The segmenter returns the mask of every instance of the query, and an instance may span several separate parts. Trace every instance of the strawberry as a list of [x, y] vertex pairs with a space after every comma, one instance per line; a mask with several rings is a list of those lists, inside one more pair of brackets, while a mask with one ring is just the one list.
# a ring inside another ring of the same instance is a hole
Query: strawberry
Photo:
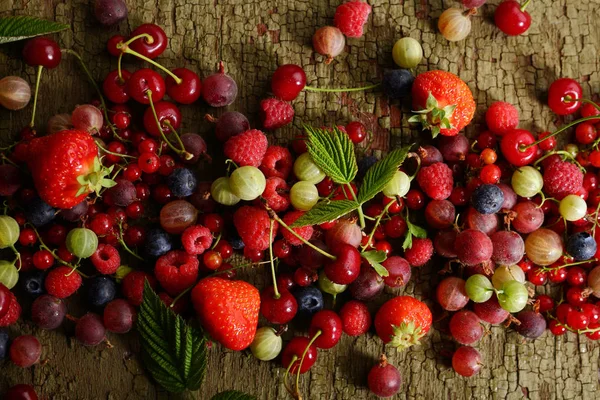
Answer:
[[227, 348], [233, 350], [242, 350], [248, 347], [253, 341], [257, 328], [260, 305], [260, 295], [258, 289], [244, 281], [232, 281], [217, 277], [207, 277], [198, 282], [192, 291], [192, 302], [200, 320], [203, 326], [213, 338]]
[[416, 115], [410, 118], [409, 122], [422, 124], [424, 130], [431, 130], [433, 137], [439, 134], [446, 136], [454, 136], [472, 121], [476, 107], [471, 90], [459, 77], [449, 72], [438, 70], [424, 72], [417, 76], [412, 87], [412, 107]]
[[106, 168], [101, 165], [98, 156], [98, 147], [95, 141], [87, 132], [75, 130], [64, 130], [50, 135], [34, 139], [27, 145], [28, 158], [27, 162], [33, 177], [36, 188], [42, 200], [53, 207], [66, 209], [81, 203], [87, 195], [93, 192], [98, 192], [103, 187], [113, 187], [116, 183], [106, 177], [112, 172], [112, 168]]
[[384, 303], [377, 313], [374, 322], [377, 334], [382, 340], [382, 341], [402, 350], [419, 343], [420, 339], [429, 331], [432, 321], [432, 314], [428, 307], [422, 302], [410, 296], [398, 296]]

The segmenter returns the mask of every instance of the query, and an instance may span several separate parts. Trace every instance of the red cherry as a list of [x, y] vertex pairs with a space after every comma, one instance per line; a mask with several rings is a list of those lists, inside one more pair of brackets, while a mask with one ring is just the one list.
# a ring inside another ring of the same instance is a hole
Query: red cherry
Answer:
[[405, 197], [406, 199], [406, 204], [409, 209], [414, 210], [418, 210], [422, 208], [425, 204], [425, 198], [424, 193], [416, 189], [412, 189], [408, 191]]
[[314, 343], [318, 348], [329, 349], [335, 346], [339, 341], [342, 335], [343, 329], [342, 319], [335, 312], [328, 310], [321, 310], [315, 314], [312, 318], [309, 330], [309, 335], [314, 338], [320, 331], [319, 336], [315, 339]]
[[[600, 116], [600, 110], [599, 110], [593, 105], [589, 103], [584, 103], [581, 107], [580, 111], [581, 117], [583, 117]], [[596, 123], [600, 122], [600, 118], [597, 119], [591, 120], [589, 122]]]
[[133, 50], [151, 59], [153, 59], [161, 55], [167, 47], [168, 39], [166, 34], [162, 28], [154, 24], [142, 24], [131, 33], [131, 38], [143, 34], [147, 34], [151, 36], [151, 39], [146, 37], [138, 39], [129, 44], [129, 47]]
[[214, 213], [209, 213], [204, 216], [204, 224], [211, 232], [216, 233], [220, 233], [223, 229], [225, 222], [222, 216], [218, 214]]
[[201, 81], [199, 76], [194, 72], [186, 68], [179, 68], [172, 70], [172, 73], [183, 81], [178, 84], [171, 76], [167, 76], [165, 81], [167, 94], [175, 101], [181, 104], [190, 104], [195, 102], [201, 95]]
[[[282, 353], [282, 364], [285, 369], [289, 369], [291, 374], [296, 374], [300, 368], [300, 373], [302, 374], [308, 371], [315, 364], [317, 357], [317, 348], [314, 343], [309, 346], [310, 339], [306, 337], [294, 337], [285, 348]], [[303, 354], [305, 354], [301, 368], [300, 364]], [[293, 362], [295, 355], [296, 359]]]
[[270, 323], [283, 325], [286, 324], [292, 320], [296, 314], [297, 310], [297, 302], [295, 298], [287, 289], [279, 288], [280, 297], [276, 299], [273, 286], [269, 286], [262, 291], [261, 298], [260, 312]]
[[300, 66], [292, 64], [286, 64], [277, 68], [272, 77], [271, 86], [274, 95], [285, 101], [290, 101], [294, 100], [306, 85], [306, 74]]
[[500, 148], [502, 153], [508, 162], [512, 165], [518, 167], [524, 166], [529, 164], [535, 160], [537, 152], [537, 144], [525, 149], [525, 147], [535, 142], [535, 138], [529, 131], [521, 129], [516, 129], [511, 131], [503, 137], [500, 143]]
[[[163, 132], [167, 134], [173, 133], [171, 127], [176, 130], [180, 128], [182, 116], [178, 107], [173, 103], [166, 101], [162, 101], [154, 103], [155, 110]], [[144, 127], [149, 134], [155, 137], [160, 137], [161, 135], [151, 108], [149, 106], [144, 113], [143, 120]]]
[[527, 31], [531, 24], [531, 17], [517, 1], [512, 0], [508, 0], [501, 3], [496, 9], [494, 16], [495, 24], [501, 31], [510, 36], [520, 35]]
[[128, 93], [133, 99], [142, 104], [149, 104], [148, 91], [152, 91], [152, 101], [155, 103], [159, 102], [164, 96], [166, 88], [164, 80], [160, 74], [153, 70], [148, 68], [144, 68], [134, 72], [127, 81], [127, 89]]
[[107, 45], [107, 49], [109, 53], [113, 56], [117, 57], [122, 54], [122, 50], [118, 48], [117, 47], [118, 44], [126, 41], [125, 37], [121, 35], [114, 35], [108, 40]]
[[345, 285], [352, 283], [358, 276], [360, 272], [361, 259], [360, 254], [356, 248], [347, 244], [342, 244], [336, 247], [335, 252], [336, 260], [333, 260], [327, 263], [325, 267], [325, 274], [334, 283]]
[[158, 155], [152, 152], [144, 152], [139, 155], [138, 160], [138, 165], [143, 172], [149, 174], [155, 173], [159, 169], [160, 165], [160, 160]]
[[20, 384], [13, 386], [6, 392], [5, 396], [5, 400], [38, 400], [38, 395], [34, 389], [31, 385], [23, 384]]
[[291, 252], [291, 247], [285, 240], [281, 239], [276, 241], [273, 244], [273, 252], [276, 257], [281, 259], [285, 258], [289, 256]]
[[29, 65], [34, 67], [41, 66], [48, 69], [52, 69], [58, 66], [61, 60], [61, 53], [60, 48], [54, 40], [43, 37], [37, 37], [27, 41], [22, 52], [24, 61]]
[[104, 94], [109, 101], [119, 104], [126, 103], [130, 98], [129, 91], [128, 93], [127, 83], [131, 76], [131, 73], [128, 71], [123, 69], [121, 72], [122, 76], [120, 79], [117, 70], [111, 71], [106, 77], [103, 82], [103, 90]]
[[588, 122], [582, 122], [576, 126], [576, 134], [575, 136], [577, 141], [582, 144], [589, 144], [593, 143], [596, 139], [598, 135], [596, 128], [592, 123]]
[[294, 282], [299, 286], [304, 287], [308, 286], [314, 282], [318, 279], [318, 277], [315, 271], [304, 268], [298, 268], [294, 273]]
[[[548, 104], [554, 113], [560, 115], [569, 115], [578, 110], [581, 105], [581, 101], [572, 101], [574, 100], [578, 100], [582, 98], [582, 89], [579, 83], [573, 79], [567, 78], [559, 78], [550, 85], [548, 92]], [[566, 101], [570, 98], [571, 101]]]
[[357, 144], [362, 142], [368, 135], [366, 128], [364, 124], [358, 121], [354, 121], [346, 125], [346, 131], [349, 137], [353, 143]]

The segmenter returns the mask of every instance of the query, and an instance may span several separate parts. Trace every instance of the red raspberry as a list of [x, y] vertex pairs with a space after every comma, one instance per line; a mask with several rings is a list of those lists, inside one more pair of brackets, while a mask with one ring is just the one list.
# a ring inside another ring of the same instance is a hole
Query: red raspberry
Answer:
[[[271, 177], [266, 180], [266, 185], [261, 197], [266, 200], [267, 204], [274, 212], [278, 213], [284, 211], [289, 208], [290, 204], [289, 193], [289, 186], [282, 178], [276, 177]], [[257, 204], [264, 204], [259, 200], [257, 200]]]
[[452, 192], [454, 180], [452, 171], [445, 163], [438, 162], [420, 169], [417, 175], [417, 181], [421, 188], [431, 199], [438, 200], [444, 200], [448, 198]]
[[365, 303], [355, 300], [351, 300], [344, 305], [340, 311], [339, 315], [342, 321], [343, 332], [350, 336], [358, 336], [367, 332], [371, 326], [372, 318]]
[[133, 271], [126, 275], [122, 282], [122, 293], [131, 305], [138, 306], [143, 302], [143, 293], [145, 280], [147, 279], [151, 287], [154, 289], [156, 288], [156, 279], [151, 275], [142, 271]]
[[337, 7], [334, 17], [334, 23], [337, 28], [341, 30], [344, 35], [348, 37], [358, 38], [363, 35], [363, 26], [366, 22], [371, 11], [371, 7], [369, 4], [358, 1], [352, 1], [343, 4]]
[[543, 175], [544, 183], [544, 192], [549, 196], [560, 200], [569, 194], [577, 193], [581, 188], [583, 184], [583, 174], [579, 168], [574, 164], [564, 161], [557, 161], [546, 167]]
[[193, 255], [199, 255], [204, 253], [212, 245], [213, 237], [211, 231], [207, 228], [201, 225], [196, 225], [187, 228], [182, 234], [181, 241], [184, 248], [187, 253]]
[[[295, 232], [303, 238], [308, 241], [312, 237], [313, 231], [313, 227], [309, 225], [303, 227], [293, 228], [294, 232]], [[289, 226], [294, 222], [300, 217], [306, 213], [302, 211], [290, 211], [281, 219]], [[303, 242], [286, 229], [283, 229], [282, 232], [284, 239], [290, 244], [294, 246], [299, 246], [303, 244]]]
[[279, 146], [269, 146], [265, 154], [261, 164], [260, 169], [262, 171], [266, 178], [273, 177], [278, 177], [283, 179], [287, 179], [292, 169], [293, 161], [290, 151], [286, 148]]
[[99, 244], [97, 249], [94, 253], [90, 258], [92, 263], [99, 273], [106, 275], [110, 275], [115, 273], [119, 267], [121, 262], [120, 256], [118, 250], [113, 246], [109, 244]]
[[[240, 237], [247, 248], [255, 250], [266, 250], [269, 246], [270, 220], [268, 213], [264, 210], [256, 207], [248, 206], [242, 206], [234, 212], [233, 221]], [[272, 239], [274, 239], [277, 233], [278, 223], [274, 222]]]
[[419, 238], [412, 238], [412, 247], [406, 250], [404, 257], [409, 263], [413, 267], [417, 267], [422, 266], [428, 262], [431, 258], [433, 254], [433, 245], [431, 240], [427, 238], [423, 239]]
[[498, 101], [493, 103], [488, 109], [485, 116], [487, 125], [490, 131], [500, 136], [502, 136], [506, 134], [517, 127], [519, 122], [519, 114], [517, 109], [512, 104]]
[[266, 152], [268, 147], [268, 142], [264, 133], [260, 130], [252, 129], [232, 137], [224, 144], [224, 153], [226, 157], [234, 161], [239, 166], [250, 166], [259, 167]]
[[171, 310], [177, 314], [181, 314], [186, 311], [189, 304], [189, 300], [185, 297], [179, 298], [173, 307], [170, 307], [174, 299], [165, 292], [162, 292], [157, 295], [160, 299], [166, 306], [171, 308]]
[[272, 130], [280, 128], [292, 122], [294, 115], [294, 109], [290, 104], [282, 100], [275, 98], [261, 100], [260, 107], [260, 116], [264, 130]]
[[6, 327], [11, 325], [15, 323], [19, 318], [21, 314], [22, 310], [20, 305], [17, 300], [15, 296], [11, 292], [11, 299], [7, 313], [0, 319], [0, 327]]
[[45, 286], [47, 293], [61, 299], [67, 298], [76, 292], [82, 284], [82, 279], [75, 269], [65, 266], [59, 266], [48, 273], [48, 274], [45, 280]]
[[199, 262], [196, 256], [187, 253], [181, 250], [173, 250], [158, 258], [156, 262], [154, 272], [157, 279], [161, 286], [172, 296], [176, 296], [188, 288], [195, 284], [198, 277]]

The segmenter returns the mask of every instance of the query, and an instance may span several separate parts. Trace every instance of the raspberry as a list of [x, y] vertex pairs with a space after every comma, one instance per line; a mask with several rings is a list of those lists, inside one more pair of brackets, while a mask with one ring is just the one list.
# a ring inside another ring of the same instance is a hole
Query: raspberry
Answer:
[[187, 253], [181, 250], [173, 250], [158, 258], [156, 262], [154, 272], [157, 279], [160, 284], [166, 291], [169, 295], [176, 296], [188, 288], [195, 284], [198, 277], [199, 262], [196, 256]]
[[102, 274], [106, 275], [110, 275], [115, 273], [119, 267], [121, 262], [120, 256], [118, 250], [113, 246], [109, 244], [99, 244], [97, 250], [91, 255], [90, 259], [96, 270]]
[[[268, 213], [264, 210], [256, 207], [248, 206], [241, 206], [234, 214], [233, 221], [239, 235], [247, 248], [255, 250], [266, 250], [269, 246], [270, 220]], [[277, 235], [278, 223], [274, 222], [272, 240]]]
[[0, 327], [6, 327], [11, 325], [15, 323], [19, 318], [21, 314], [22, 309], [15, 296], [11, 292], [11, 299], [8, 311], [0, 320]]
[[273, 98], [261, 100], [260, 107], [260, 116], [264, 129], [268, 130], [272, 130], [280, 128], [292, 122], [294, 115], [294, 109], [290, 104], [282, 100]]
[[187, 228], [182, 234], [181, 241], [184, 248], [187, 253], [193, 255], [199, 255], [204, 253], [211, 246], [213, 239], [211, 231], [207, 228], [201, 225], [196, 225]]
[[545, 170], [543, 175], [544, 185], [543, 187], [546, 194], [559, 200], [570, 194], [577, 193], [581, 188], [583, 184], [583, 174], [579, 168], [574, 164], [564, 161], [557, 161], [548, 166]]
[[47, 293], [61, 299], [67, 298], [76, 292], [82, 284], [82, 279], [75, 269], [65, 266], [59, 266], [48, 273], [48, 274], [45, 280], [45, 286]]
[[252, 129], [232, 137], [224, 144], [224, 153], [226, 157], [234, 161], [239, 166], [250, 166], [259, 167], [266, 152], [268, 147], [268, 142], [264, 133], [260, 130]]
[[262, 171], [266, 178], [273, 177], [278, 177], [283, 179], [287, 179], [291, 171], [293, 164], [293, 160], [290, 151], [286, 148], [279, 146], [269, 146], [265, 154], [261, 164], [260, 169]]
[[143, 302], [143, 293], [145, 280], [147, 279], [151, 287], [154, 289], [156, 288], [156, 280], [153, 276], [141, 271], [132, 271], [123, 278], [122, 285], [122, 293], [131, 305], [138, 306]]
[[367, 332], [371, 325], [372, 319], [367, 307], [364, 303], [356, 300], [351, 300], [344, 305], [338, 314], [342, 320], [343, 332], [350, 336], [358, 336]]
[[[261, 197], [267, 202], [267, 206], [277, 213], [284, 211], [290, 206], [289, 191], [289, 186], [282, 178], [276, 177], [271, 177], [266, 180], [266, 185]], [[259, 200], [256, 202], [261, 205], [264, 204]]]
[[[309, 225], [303, 227], [293, 228], [293, 231], [303, 238], [308, 241], [312, 237], [313, 231], [313, 227]], [[305, 213], [301, 211], [290, 211], [281, 219], [289, 226]], [[288, 243], [294, 246], [299, 246], [303, 244], [303, 242], [286, 229], [283, 229], [282, 232], [283, 236]]]
[[490, 131], [500, 136], [502, 136], [506, 134], [517, 127], [519, 122], [519, 114], [517, 109], [512, 104], [498, 101], [493, 103], [488, 109], [485, 116], [487, 125]]
[[366, 22], [371, 11], [371, 7], [369, 4], [358, 1], [350, 1], [352, 2], [345, 3], [337, 7], [334, 17], [334, 23], [337, 28], [341, 30], [344, 35], [348, 37], [358, 38], [363, 35], [363, 26]]
[[412, 247], [406, 250], [404, 257], [409, 263], [413, 267], [417, 267], [422, 266], [428, 262], [431, 258], [433, 254], [433, 245], [431, 239], [412, 238]]
[[420, 169], [417, 175], [417, 181], [423, 191], [431, 198], [435, 200], [446, 200], [450, 195], [453, 188], [453, 176], [452, 171], [445, 163], [438, 162]]

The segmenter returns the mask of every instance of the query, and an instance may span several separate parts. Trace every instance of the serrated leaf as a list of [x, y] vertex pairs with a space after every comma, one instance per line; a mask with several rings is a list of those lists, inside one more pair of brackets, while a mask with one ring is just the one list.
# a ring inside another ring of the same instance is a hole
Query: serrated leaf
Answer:
[[358, 197], [358, 202], [362, 204], [368, 201], [377, 195], [389, 182], [392, 179], [398, 168], [404, 161], [409, 151], [411, 146], [407, 146], [394, 150], [391, 152], [384, 158], [376, 163], [367, 171], [363, 180], [363, 183], [359, 190]]
[[319, 203], [299, 218], [292, 224], [290, 226], [294, 228], [303, 226], [320, 224], [326, 222], [332, 221], [353, 211], [358, 208], [359, 204], [352, 200], [336, 200], [334, 201], [324, 201]]
[[256, 397], [239, 391], [232, 390], [219, 393], [215, 395], [210, 399], [212, 400], [256, 400]]
[[367, 251], [360, 254], [374, 269], [380, 276], [385, 277], [389, 276], [389, 271], [380, 263], [388, 259], [384, 251]]
[[9, 17], [0, 18], [0, 44], [2, 44], [31, 38], [37, 36], [45, 35], [61, 31], [69, 28], [69, 25], [59, 23], [28, 16], [13, 16]]
[[156, 381], [168, 391], [178, 393], [187, 390], [196, 390], [200, 388], [207, 367], [207, 356], [206, 339], [200, 331], [190, 326], [163, 303], [146, 281], [144, 288], [144, 299], [141, 305], [137, 323], [137, 328], [140, 335], [144, 364]]
[[412, 240], [413, 236], [422, 239], [427, 238], [427, 234], [426, 230], [421, 227], [411, 223], [407, 216], [406, 220], [407, 226], [407, 231], [405, 239], [402, 246], [404, 251], [405, 250], [412, 247]]
[[323, 129], [319, 129], [306, 125], [304, 127], [308, 137], [307, 144], [308, 151], [316, 165], [328, 176], [335, 182], [339, 184], [346, 184], [351, 182], [358, 172], [358, 168], [354, 151], [354, 146], [348, 135], [333, 126], [333, 132]]

